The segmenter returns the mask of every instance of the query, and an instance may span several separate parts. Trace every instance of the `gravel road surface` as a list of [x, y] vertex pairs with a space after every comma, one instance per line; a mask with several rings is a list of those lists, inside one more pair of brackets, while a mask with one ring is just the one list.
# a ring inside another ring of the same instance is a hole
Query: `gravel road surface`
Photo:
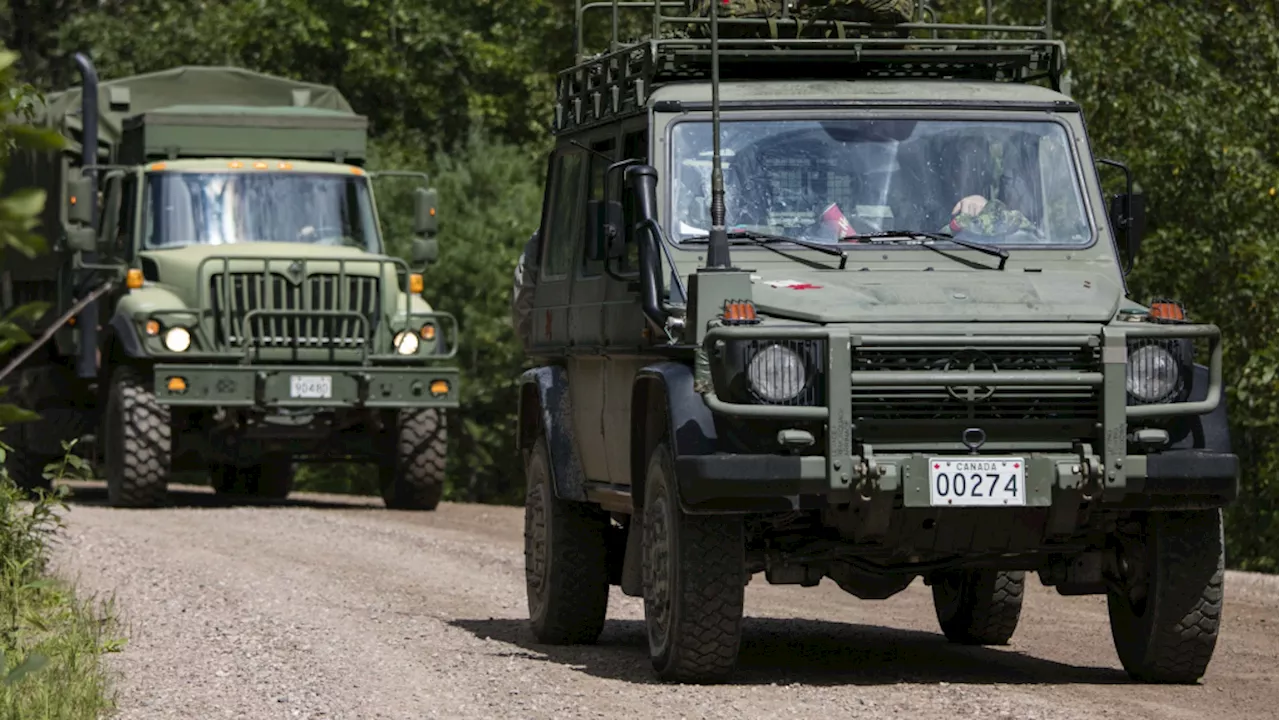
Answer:
[[526, 628], [520, 508], [444, 504], [434, 513], [389, 512], [371, 500], [305, 495], [277, 505], [228, 505], [201, 488], [174, 488], [171, 508], [147, 511], [107, 509], [102, 486], [79, 483], [56, 560], [57, 570], [88, 593], [114, 597], [130, 642], [110, 660], [117, 676], [121, 719], [312, 718], [804, 718], [1161, 719], [1277, 718], [1277, 578], [1229, 572], [1222, 635], [1206, 677], [1200, 686], [1150, 686], [1128, 682], [1112, 646], [1102, 597], [1064, 598], [1030, 578], [1021, 624], [1008, 648], [964, 648], [947, 644], [937, 629], [928, 589], [918, 583], [890, 601], [866, 602], [847, 596], [827, 580], [819, 588], [769, 587], [758, 577], [749, 587], [740, 673], [731, 685], [704, 687], [659, 685], [652, 680], [646, 655], [641, 602], [614, 591], [605, 632], [598, 646], [562, 648], [536, 645]]

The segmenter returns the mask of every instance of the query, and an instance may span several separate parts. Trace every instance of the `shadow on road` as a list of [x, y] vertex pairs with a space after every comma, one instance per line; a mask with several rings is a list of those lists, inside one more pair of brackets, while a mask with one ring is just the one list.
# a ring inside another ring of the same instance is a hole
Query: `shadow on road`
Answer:
[[[299, 498], [291, 497], [283, 501], [265, 500], [251, 497], [218, 495], [207, 488], [191, 486], [171, 486], [164, 507], [177, 508], [206, 508], [267, 507], [358, 510], [379, 510], [381, 506], [371, 505], [354, 498], [351, 502], [321, 500], [307, 497]], [[67, 501], [72, 505], [108, 507], [107, 487], [103, 483], [89, 482], [69, 482], [64, 484], [72, 491]]]
[[[941, 682], [980, 684], [1122, 684], [1130, 682], [1125, 673], [1115, 668], [1080, 667], [1039, 659], [1014, 650], [952, 645], [939, 634], [908, 630], [803, 619], [746, 618], [738, 669], [731, 682], [740, 685], [784, 684], [829, 685], [934, 684]], [[643, 620], [609, 620], [597, 646], [549, 646], [535, 642], [524, 619], [489, 619], [485, 620], [455, 620], [450, 623], [483, 639], [494, 639], [523, 649], [496, 653], [565, 665], [594, 676], [643, 684], [657, 683], [648, 660], [646, 633]]]

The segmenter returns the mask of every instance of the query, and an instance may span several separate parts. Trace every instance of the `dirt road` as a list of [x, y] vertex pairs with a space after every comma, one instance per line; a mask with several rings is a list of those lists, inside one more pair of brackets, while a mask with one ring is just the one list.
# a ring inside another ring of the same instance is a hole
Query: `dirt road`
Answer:
[[1277, 718], [1277, 585], [1274, 577], [1229, 573], [1223, 634], [1203, 684], [1187, 688], [1130, 684], [1115, 658], [1101, 597], [1065, 598], [1031, 580], [1020, 627], [1008, 649], [962, 648], [947, 644], [938, 633], [928, 590], [918, 583], [889, 602], [863, 602], [845, 595], [826, 580], [819, 588], [769, 587], [760, 578], [748, 587], [746, 628], [739, 675], [733, 685], [705, 687], [654, 684], [646, 657], [641, 602], [614, 592], [607, 627], [598, 647], [561, 648], [536, 645], [526, 630], [521, 509], [444, 504], [437, 513], [394, 513], [369, 502], [310, 495], [277, 506], [226, 506], [199, 488], [174, 492], [175, 508], [132, 512], [105, 508], [102, 488], [79, 485], [57, 559], [58, 570], [90, 592], [113, 594], [131, 637], [125, 651], [111, 658], [119, 679], [121, 718], [739, 718], [1018, 718], [1229, 719]]

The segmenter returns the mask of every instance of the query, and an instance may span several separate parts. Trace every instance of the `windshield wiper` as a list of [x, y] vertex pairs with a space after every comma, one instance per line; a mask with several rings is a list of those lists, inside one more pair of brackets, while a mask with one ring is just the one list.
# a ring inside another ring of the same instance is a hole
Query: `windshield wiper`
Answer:
[[[754, 244], [765, 246], [780, 243], [790, 243], [802, 247], [840, 258], [838, 269], [844, 270], [848, 259], [848, 252], [827, 244], [793, 238], [784, 236], [745, 230], [736, 230], [727, 233], [729, 240], [745, 240]], [[681, 242], [707, 242], [708, 235], [691, 237], [682, 239]]]
[[932, 246], [927, 240], [948, 242], [995, 257], [1000, 259], [998, 269], [1003, 271], [1009, 255], [1008, 251], [1001, 247], [960, 239], [944, 233], [920, 231], [908, 231], [902, 230], [848, 235], [840, 238], [840, 242], [864, 242], [888, 244], [895, 244], [909, 241], [913, 238], [922, 238], [915, 243], [928, 247]]

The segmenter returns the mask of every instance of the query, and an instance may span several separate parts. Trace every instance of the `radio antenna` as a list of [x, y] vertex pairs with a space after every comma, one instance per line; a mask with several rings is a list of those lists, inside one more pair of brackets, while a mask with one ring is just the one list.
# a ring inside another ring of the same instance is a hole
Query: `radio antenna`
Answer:
[[710, 210], [711, 226], [708, 235], [708, 251], [706, 268], [725, 269], [731, 267], [727, 230], [725, 226], [725, 194], [721, 152], [719, 47], [718, 24], [719, 5], [726, 0], [712, 0], [710, 17], [711, 68], [712, 117], [713, 149]]

